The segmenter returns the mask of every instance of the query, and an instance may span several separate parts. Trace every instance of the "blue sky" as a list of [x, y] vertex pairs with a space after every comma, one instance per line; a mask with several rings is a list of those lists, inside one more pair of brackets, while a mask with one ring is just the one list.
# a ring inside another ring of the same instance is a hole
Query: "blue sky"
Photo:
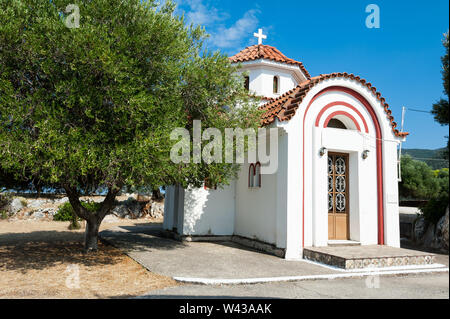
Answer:
[[[276, 47], [288, 57], [302, 61], [312, 76], [323, 73], [340, 72], [354, 73], [368, 80], [382, 93], [392, 110], [398, 124], [401, 120], [401, 107], [423, 110], [430, 110], [433, 103], [443, 96], [440, 57], [445, 53], [441, 41], [449, 26], [449, 1], [382, 1], [376, 0], [360, 1], [314, 1], [292, 0], [274, 1], [220, 0], [177, 0], [179, 13], [184, 13], [188, 21], [203, 25], [211, 36], [208, 42], [209, 48], [233, 55], [247, 46], [257, 44], [257, 39], [252, 36], [260, 27], [269, 38], [263, 42]], [[408, 109], [405, 120], [405, 131], [412, 132], [403, 147], [436, 149], [445, 146], [449, 127], [443, 127], [436, 123], [431, 114], [414, 112]], [[374, 3], [380, 8], [380, 29], [368, 29], [365, 24], [366, 17], [370, 14], [365, 12], [366, 5]]]

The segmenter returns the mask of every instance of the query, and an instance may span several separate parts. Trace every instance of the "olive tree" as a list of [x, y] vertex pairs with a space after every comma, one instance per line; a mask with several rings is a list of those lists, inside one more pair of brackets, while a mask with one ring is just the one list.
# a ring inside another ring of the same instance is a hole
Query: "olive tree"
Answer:
[[[175, 7], [170, 1], [162, 5], [152, 0], [77, 0], [75, 7], [69, 0], [0, 0], [0, 169], [19, 178], [36, 175], [43, 183], [60, 186], [64, 189], [76, 214], [86, 221], [85, 250], [96, 250], [100, 223], [112, 210], [117, 195], [123, 187], [137, 188], [150, 185], [153, 190], [165, 185], [199, 186], [206, 178], [225, 184], [235, 175], [237, 168], [234, 164], [174, 163], [170, 160], [170, 151], [175, 142], [170, 139], [170, 133], [177, 127], [192, 129], [194, 119], [201, 120], [203, 127], [216, 127], [222, 131], [227, 127], [257, 128], [259, 115], [227, 57], [217, 52], [209, 52], [204, 43], [206, 36], [203, 27], [186, 24], [184, 17], [175, 15]], [[105, 189], [105, 198], [96, 211], [89, 211], [81, 204], [80, 197], [99, 189]]]

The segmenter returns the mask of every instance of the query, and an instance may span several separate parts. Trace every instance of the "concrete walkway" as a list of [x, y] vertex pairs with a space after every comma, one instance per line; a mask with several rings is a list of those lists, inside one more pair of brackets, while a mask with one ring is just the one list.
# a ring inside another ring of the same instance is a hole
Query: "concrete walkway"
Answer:
[[388, 277], [360, 278], [312, 281], [263, 283], [248, 285], [185, 285], [153, 291], [139, 298], [148, 299], [186, 299], [207, 298], [216, 299], [275, 298], [304, 299], [420, 299], [449, 299], [449, 281], [448, 273], [438, 274], [415, 275], [396, 277]]
[[[219, 243], [187, 242], [180, 242], [162, 237], [162, 230], [160, 225], [120, 226], [100, 232], [101, 239], [121, 249], [128, 255], [150, 271], [171, 277], [184, 282], [217, 284], [222, 283], [248, 283], [282, 281], [301, 280], [364, 277], [357, 274], [344, 273], [340, 270], [304, 260], [292, 261], [255, 251], [231, 242]], [[427, 269], [417, 270], [408, 271], [428, 271]], [[436, 268], [428, 270], [436, 272]], [[442, 267], [437, 271], [443, 271]]]
[[305, 261], [290, 261], [277, 257], [252, 250], [231, 242], [217, 243], [193, 242], [180, 242], [160, 237], [161, 231], [160, 226], [120, 226], [109, 230], [101, 232], [100, 236], [109, 243], [123, 250], [132, 258], [149, 270], [153, 272], [172, 277], [184, 277], [213, 279], [217, 278], [228, 279], [260, 278], [264, 277], [285, 276], [320, 275], [341, 273], [337, 270], [324, 267]]

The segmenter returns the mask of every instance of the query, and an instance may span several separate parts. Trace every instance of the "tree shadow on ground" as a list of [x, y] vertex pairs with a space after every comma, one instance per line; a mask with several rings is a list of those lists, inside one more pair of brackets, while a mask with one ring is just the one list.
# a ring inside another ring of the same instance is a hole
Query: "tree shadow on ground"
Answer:
[[66, 231], [62, 232], [54, 231], [36, 231], [27, 233], [8, 233], [0, 234], [0, 271], [5, 270], [15, 270], [24, 273], [30, 270], [40, 270], [63, 264], [76, 264], [88, 266], [113, 264], [117, 262], [123, 255], [120, 251], [112, 247], [99, 243], [99, 250], [95, 253], [83, 253], [83, 244], [84, 234], [79, 232], [74, 232]]
[[114, 229], [105, 230], [100, 232], [100, 236], [103, 240], [112, 245], [128, 251], [141, 252], [150, 252], [153, 250], [167, 250], [185, 248], [186, 244], [182, 242], [167, 238], [164, 235], [164, 231], [160, 225], [151, 224], [149, 225], [144, 224], [144, 225], [139, 224], [134, 226], [120, 226]]
[[408, 239], [409, 240], [402, 240], [401, 243], [401, 248], [414, 250], [436, 254], [445, 255], [449, 256], [449, 251], [447, 250], [433, 248], [420, 245]]

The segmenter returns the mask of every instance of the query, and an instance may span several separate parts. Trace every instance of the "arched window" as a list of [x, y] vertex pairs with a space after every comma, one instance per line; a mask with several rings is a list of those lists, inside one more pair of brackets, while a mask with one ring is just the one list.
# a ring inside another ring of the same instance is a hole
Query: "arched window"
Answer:
[[258, 161], [256, 164], [252, 164], [249, 166], [248, 179], [248, 187], [251, 188], [260, 188], [261, 186], [261, 165]]
[[257, 162], [255, 165], [254, 185], [254, 187], [261, 187], [261, 166], [260, 162]]
[[273, 92], [274, 94], [278, 94], [279, 92], [279, 78], [278, 76], [274, 76], [273, 79]]
[[347, 129], [346, 125], [341, 121], [337, 119], [334, 118], [330, 120], [327, 126], [327, 127], [332, 128], [343, 129]]
[[248, 177], [248, 187], [250, 188], [254, 187], [254, 178], [253, 178], [255, 174], [255, 166], [254, 164], [250, 164], [249, 168]]
[[244, 86], [247, 91], [249, 91], [250, 81], [250, 80], [249, 76], [245, 76], [244, 79]]

